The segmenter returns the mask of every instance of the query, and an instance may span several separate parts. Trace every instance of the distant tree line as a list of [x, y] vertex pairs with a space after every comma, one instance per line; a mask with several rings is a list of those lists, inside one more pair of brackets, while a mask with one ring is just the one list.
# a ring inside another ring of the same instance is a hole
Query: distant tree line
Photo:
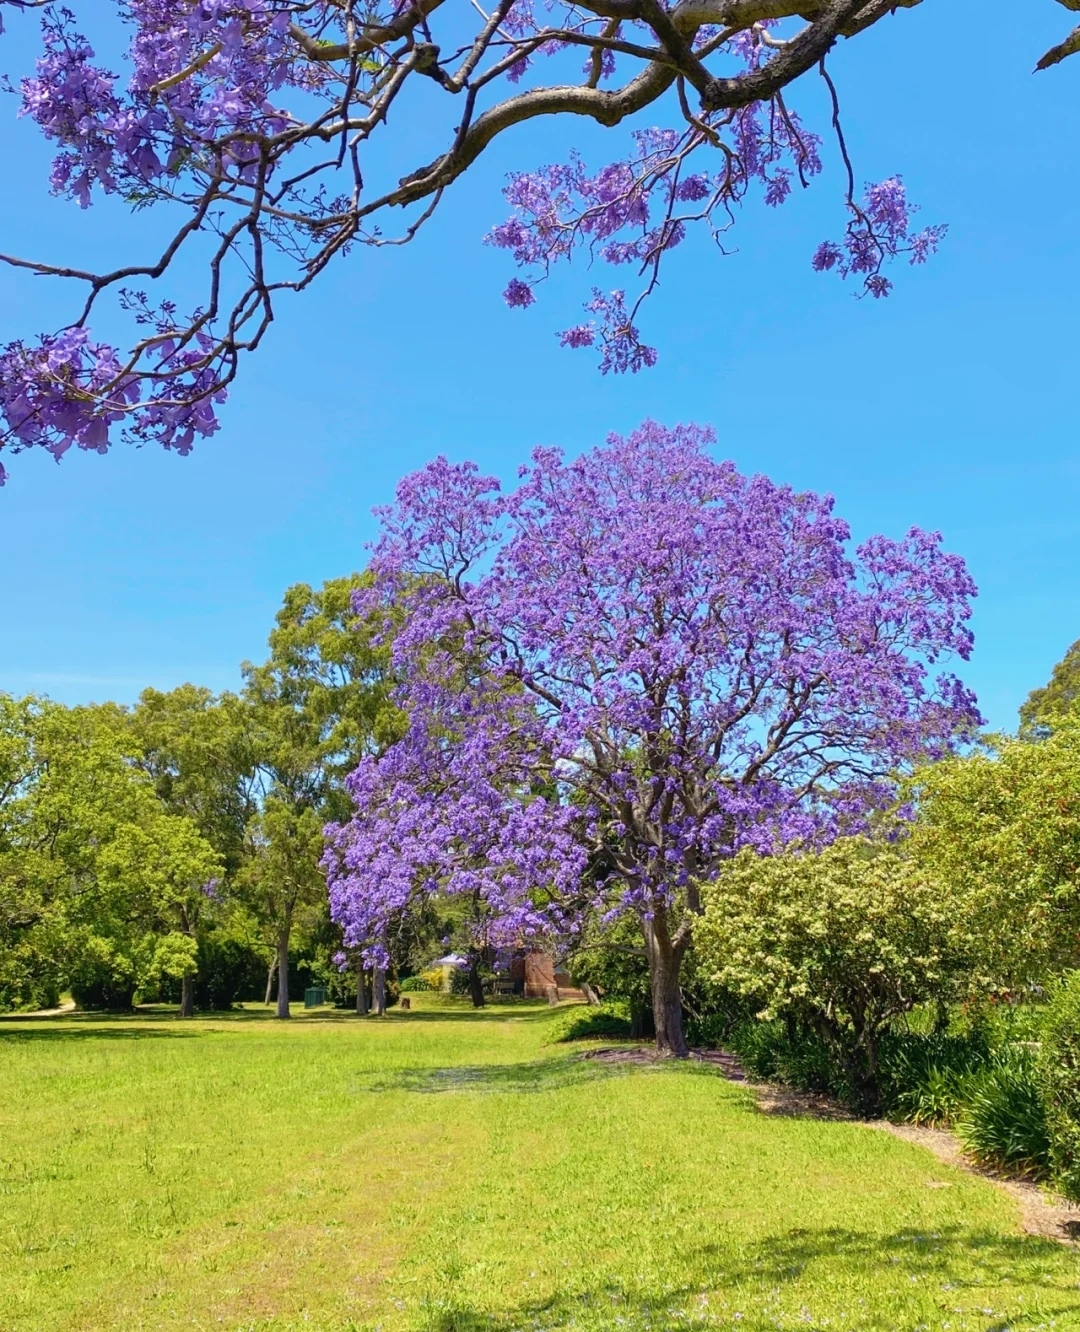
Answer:
[[349, 598], [364, 578], [357, 575], [329, 581], [319, 589], [300, 584], [287, 590], [262, 664], [244, 663], [242, 690], [218, 694], [189, 683], [167, 692], [147, 688], [132, 708], [109, 703], [68, 708], [47, 698], [0, 695], [0, 1009], [51, 1006], [67, 990], [86, 1008], [121, 1009], [138, 999], [175, 1001], [183, 1015], [201, 1008], [223, 1008], [239, 998], [275, 998], [282, 1018], [306, 981], [322, 982], [341, 1000], [356, 983], [356, 971], [344, 978], [332, 958], [340, 949], [340, 932], [330, 923], [321, 859], [323, 825], [347, 812], [341, 776], [393, 737], [400, 720], [389, 698], [386, 648], [373, 645], [370, 622], [356, 621]]

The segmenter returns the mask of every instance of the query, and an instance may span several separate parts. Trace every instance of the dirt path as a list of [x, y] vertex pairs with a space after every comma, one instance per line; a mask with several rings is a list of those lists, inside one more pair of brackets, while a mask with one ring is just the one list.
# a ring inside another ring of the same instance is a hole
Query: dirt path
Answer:
[[[967, 1157], [957, 1136], [949, 1130], [880, 1120], [862, 1120], [829, 1097], [775, 1085], [750, 1083], [737, 1058], [726, 1051], [692, 1051], [691, 1058], [717, 1067], [728, 1080], [744, 1084], [754, 1093], [759, 1109], [766, 1114], [857, 1123], [925, 1148], [942, 1162], [985, 1179], [1012, 1196], [1019, 1206], [1022, 1229], [1027, 1233], [1054, 1240], [1075, 1248], [1080, 1237], [1080, 1209], [1029, 1180], [1009, 1177], [978, 1166]], [[608, 1062], [646, 1064], [655, 1062], [655, 1054], [646, 1046], [613, 1046], [589, 1050], [580, 1057]]]
[[57, 1007], [29, 1012], [4, 1015], [7, 1021], [13, 1018], [24, 1019], [32, 1019], [61, 1016], [76, 1011], [76, 1004], [72, 999]]

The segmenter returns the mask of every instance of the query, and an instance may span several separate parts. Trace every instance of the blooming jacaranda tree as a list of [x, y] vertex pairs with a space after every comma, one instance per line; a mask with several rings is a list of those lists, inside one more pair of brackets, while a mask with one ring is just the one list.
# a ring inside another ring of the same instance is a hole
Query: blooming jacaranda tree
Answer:
[[[638, 331], [638, 310], [657, 282], [661, 261], [694, 229], [709, 231], [721, 248], [739, 202], [755, 191], [772, 207], [820, 173], [822, 133], [834, 136], [844, 168], [842, 236], [815, 249], [813, 267], [854, 279], [859, 294], [886, 295], [891, 261], [923, 262], [940, 243], [942, 226], [920, 226], [899, 175], [860, 188], [841, 130], [839, 99], [827, 65], [831, 50], [924, 0], [499, 0], [493, 5], [445, 0], [72, 0], [0, 0], [0, 26], [40, 20], [43, 48], [35, 70], [14, 81], [22, 109], [56, 148], [50, 188], [84, 208], [106, 195], [173, 215], [164, 249], [110, 271], [90, 271], [58, 256], [0, 254], [6, 264], [73, 283], [81, 290], [68, 327], [27, 335], [0, 348], [0, 448], [44, 447], [58, 457], [72, 446], [104, 452], [119, 434], [184, 452], [218, 428], [217, 411], [244, 353], [259, 347], [284, 293], [303, 290], [350, 250], [409, 242], [489, 145], [519, 125], [545, 117], [581, 117], [604, 128], [639, 122], [606, 163], [523, 164], [505, 188], [511, 215], [487, 236], [519, 266], [503, 293], [512, 308], [531, 306], [547, 273], [580, 250], [618, 271], [585, 301], [585, 319], [560, 331], [564, 346], [595, 348], [603, 371], [638, 371], [657, 359]], [[830, 109], [820, 133], [802, 120], [788, 97], [806, 76], [823, 80]], [[206, 288], [190, 296], [190, 268], [170, 288], [168, 278], [181, 257], [206, 265]], [[122, 63], [118, 73], [83, 34], [87, 22]], [[401, 115], [407, 106], [421, 115], [432, 142], [424, 144]], [[131, 327], [128, 342], [93, 334], [102, 321]]]
[[893, 796], [895, 779], [919, 759], [944, 753], [981, 721], [971, 692], [939, 666], [949, 657], [968, 658], [972, 641], [967, 624], [975, 588], [962, 560], [943, 551], [940, 536], [913, 529], [900, 541], [874, 536], [851, 552], [849, 530], [827, 496], [796, 492], [712, 459], [709, 430], [647, 424], [570, 463], [554, 448], [537, 449], [509, 495], [474, 466], [440, 459], [400, 483], [395, 504], [380, 512], [382, 531], [372, 559], [373, 585], [355, 601], [358, 614], [393, 601], [396, 626], [392, 650], [408, 732], [381, 755], [365, 759], [347, 781], [356, 809], [349, 823], [327, 830], [331, 906], [349, 944], [376, 938], [420, 893], [471, 893], [482, 898], [505, 943], [571, 937], [587, 912], [637, 915], [649, 964], [658, 1049], [684, 1055], [679, 975], [700, 910], [699, 885], [742, 846], [766, 852], [793, 841], [815, 844], [858, 829]]

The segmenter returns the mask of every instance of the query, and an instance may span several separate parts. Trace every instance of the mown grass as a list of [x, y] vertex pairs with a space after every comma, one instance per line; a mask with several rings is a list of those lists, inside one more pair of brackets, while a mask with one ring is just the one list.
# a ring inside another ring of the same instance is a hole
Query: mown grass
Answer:
[[414, 1332], [616, 1332], [709, 1328], [995, 1332], [1080, 1327], [1080, 1258], [1065, 1248], [1020, 1234], [1014, 1202], [992, 1185], [941, 1165], [921, 1149], [857, 1125], [765, 1117], [742, 1090], [700, 1066], [611, 1069], [544, 1042], [552, 1014], [546, 1007], [502, 1007], [478, 1015], [432, 996], [414, 996], [416, 1010], [377, 1021], [340, 1015], [299, 1018], [289, 1025], [246, 1013], [181, 1023], [167, 1016], [0, 1020], [0, 1328], [5, 1332], [59, 1332], [188, 1328]]

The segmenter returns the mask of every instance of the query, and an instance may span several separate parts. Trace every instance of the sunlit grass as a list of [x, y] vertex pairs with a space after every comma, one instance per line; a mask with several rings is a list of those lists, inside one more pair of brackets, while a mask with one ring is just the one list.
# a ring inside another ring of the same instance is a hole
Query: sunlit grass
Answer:
[[0, 1021], [0, 1323], [1, 1332], [190, 1328], [524, 1332], [709, 1328], [874, 1330], [1080, 1328], [1080, 1258], [1060, 1246], [1020, 1235], [1013, 1201], [989, 1184], [939, 1164], [921, 1149], [856, 1125], [770, 1118], [755, 1110], [747, 1092], [700, 1067], [606, 1068], [544, 1043], [551, 1010], [518, 1004], [475, 1014], [434, 997], [414, 996], [415, 1011], [378, 1020], [325, 1014], [279, 1025], [259, 1012], [181, 1023], [165, 1015]]

